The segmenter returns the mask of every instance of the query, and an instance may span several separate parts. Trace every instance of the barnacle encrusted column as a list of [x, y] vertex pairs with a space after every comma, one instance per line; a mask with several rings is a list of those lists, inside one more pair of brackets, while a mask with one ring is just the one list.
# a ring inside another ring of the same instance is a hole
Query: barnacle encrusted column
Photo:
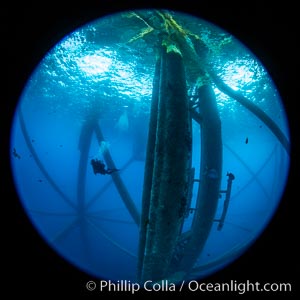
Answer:
[[171, 262], [181, 230], [184, 219], [188, 194], [188, 188], [192, 147], [192, 141], [191, 126], [184, 65], [182, 60], [182, 56], [177, 47], [172, 44], [163, 44], [160, 60], [157, 64], [153, 90], [153, 97], [150, 121], [144, 182], [142, 215], [140, 235], [140, 248], [138, 262], [138, 277], [141, 282], [148, 280], [159, 281], [170, 275], [169, 270]]
[[202, 82], [196, 91], [199, 98], [199, 109], [201, 113], [201, 150], [200, 179], [197, 197], [197, 201], [193, 220], [190, 232], [187, 238], [181, 260], [177, 265], [177, 270], [189, 273], [192, 269], [204, 247], [210, 232], [214, 220], [219, 198], [221, 178], [222, 178], [222, 145], [221, 122], [217, 106], [215, 94], [209, 82]]

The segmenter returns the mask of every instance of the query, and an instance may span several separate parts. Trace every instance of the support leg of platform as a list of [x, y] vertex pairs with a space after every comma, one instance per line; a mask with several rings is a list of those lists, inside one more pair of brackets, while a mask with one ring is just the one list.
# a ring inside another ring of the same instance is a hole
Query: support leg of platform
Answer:
[[[149, 279], [156, 281], [160, 280], [169, 276], [169, 270], [171, 262], [175, 249], [178, 237], [180, 234], [185, 213], [188, 194], [188, 183], [190, 171], [190, 165], [192, 145], [192, 141], [190, 124], [189, 103], [186, 93], [186, 82], [184, 68], [181, 55], [174, 51], [168, 51], [164, 48], [162, 51], [162, 56], [160, 66], [160, 80], [158, 93], [157, 118], [155, 141], [151, 141], [152, 145], [147, 145], [154, 148], [153, 168], [151, 165], [145, 167], [153, 170], [149, 208], [147, 203], [145, 204], [146, 208], [149, 212], [147, 218], [147, 211], [144, 215], [144, 219], [141, 221], [147, 223], [146, 234], [146, 243], [144, 248], [141, 281], [143, 282]], [[149, 194], [149, 182], [144, 187]], [[154, 86], [153, 94], [157, 93]]]

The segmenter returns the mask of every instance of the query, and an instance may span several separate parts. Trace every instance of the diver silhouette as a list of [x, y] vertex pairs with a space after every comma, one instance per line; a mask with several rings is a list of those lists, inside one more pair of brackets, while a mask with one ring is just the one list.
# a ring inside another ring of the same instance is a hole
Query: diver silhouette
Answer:
[[93, 170], [95, 175], [99, 173], [99, 174], [103, 175], [108, 174], [110, 174], [114, 172], [119, 171], [119, 169], [111, 169], [109, 168], [105, 169], [105, 165], [102, 160], [94, 159], [91, 160], [91, 164], [93, 168]]

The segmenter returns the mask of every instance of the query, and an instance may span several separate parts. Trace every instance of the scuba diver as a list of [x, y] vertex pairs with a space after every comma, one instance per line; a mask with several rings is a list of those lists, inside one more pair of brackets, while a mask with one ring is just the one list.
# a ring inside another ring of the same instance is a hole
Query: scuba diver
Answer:
[[92, 159], [91, 162], [91, 164], [93, 168], [94, 174], [96, 174], [98, 173], [103, 175], [108, 174], [110, 174], [114, 172], [119, 171], [119, 169], [108, 169], [110, 168], [105, 169], [105, 165], [102, 160], [94, 159]]

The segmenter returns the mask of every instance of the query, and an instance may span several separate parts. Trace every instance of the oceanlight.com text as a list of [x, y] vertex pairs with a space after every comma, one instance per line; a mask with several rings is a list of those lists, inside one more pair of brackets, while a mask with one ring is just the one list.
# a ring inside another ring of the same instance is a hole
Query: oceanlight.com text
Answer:
[[192, 291], [211, 292], [236, 292], [239, 294], [243, 294], [247, 292], [292, 292], [292, 287], [291, 283], [275, 283], [277, 282], [269, 283], [251, 282], [248, 280], [245, 282], [239, 282], [236, 280], [231, 280], [230, 282], [216, 283], [203, 283], [191, 280], [193, 281], [188, 282], [188, 290]]

